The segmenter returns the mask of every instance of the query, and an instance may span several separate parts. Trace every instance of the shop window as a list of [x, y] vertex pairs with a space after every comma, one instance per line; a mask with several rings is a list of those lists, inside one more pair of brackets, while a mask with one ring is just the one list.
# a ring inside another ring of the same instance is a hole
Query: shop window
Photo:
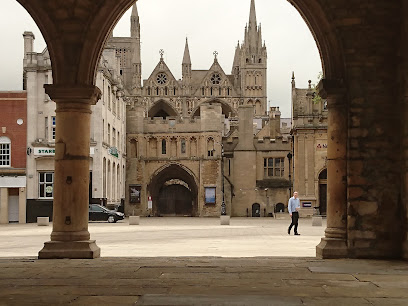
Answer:
[[39, 198], [53, 198], [53, 185], [54, 173], [52, 172], [42, 172], [40, 173], [39, 174]]

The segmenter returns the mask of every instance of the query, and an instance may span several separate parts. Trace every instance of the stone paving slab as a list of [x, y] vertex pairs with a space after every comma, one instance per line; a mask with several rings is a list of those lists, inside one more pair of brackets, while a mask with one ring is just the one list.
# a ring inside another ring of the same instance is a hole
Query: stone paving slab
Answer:
[[[116, 258], [85, 260], [41, 260], [30, 258], [4, 258], [0, 260], [0, 305], [334, 305], [344, 305], [348, 306], [361, 305], [407, 305], [408, 291], [400, 286], [408, 282], [408, 275], [402, 274], [408, 263], [399, 261], [346, 260], [319, 260], [312, 258], [219, 258], [215, 257], [139, 258]], [[357, 274], [350, 268], [359, 266], [365, 274]], [[264, 272], [259, 266], [259, 262], [264, 266]], [[286, 268], [275, 269], [282, 266]]]

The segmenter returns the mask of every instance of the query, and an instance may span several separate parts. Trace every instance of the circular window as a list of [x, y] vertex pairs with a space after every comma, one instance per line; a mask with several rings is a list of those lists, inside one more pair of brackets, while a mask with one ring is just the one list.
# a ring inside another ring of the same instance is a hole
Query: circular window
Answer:
[[211, 80], [212, 84], [216, 85], [220, 84], [221, 80], [221, 78], [219, 74], [218, 73], [214, 73], [211, 78]]
[[162, 85], [166, 84], [167, 80], [167, 78], [166, 74], [162, 73], [159, 73], [157, 76], [157, 83], [161, 85]]
[[22, 120], [21, 118], [17, 120], [17, 124], [20, 125], [24, 124], [23, 123], [23, 118]]

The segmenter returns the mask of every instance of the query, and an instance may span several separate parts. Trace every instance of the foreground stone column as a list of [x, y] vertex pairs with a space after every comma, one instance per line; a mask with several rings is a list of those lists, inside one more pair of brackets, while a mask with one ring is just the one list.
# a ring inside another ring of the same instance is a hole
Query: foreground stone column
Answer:
[[327, 227], [325, 231], [325, 236], [316, 248], [316, 256], [319, 258], [342, 258], [347, 257], [348, 253], [347, 246], [347, 135], [348, 137], [347, 128], [347, 107], [344, 97], [344, 91], [336, 81], [328, 80], [322, 80], [319, 84], [319, 94], [325, 99], [327, 99], [328, 109], [328, 139], [327, 162], [328, 173], [327, 188]]
[[101, 94], [100, 90], [94, 86], [79, 86], [75, 87], [56, 85], [45, 85], [46, 92], [56, 104], [56, 133], [55, 156], [54, 189], [53, 216], [53, 230], [51, 234], [51, 241], [45, 243], [44, 247], [39, 253], [39, 258], [95, 258], [100, 256], [100, 249], [90, 237], [88, 229], [89, 181], [90, 122], [91, 110], [91, 105], [96, 104]]

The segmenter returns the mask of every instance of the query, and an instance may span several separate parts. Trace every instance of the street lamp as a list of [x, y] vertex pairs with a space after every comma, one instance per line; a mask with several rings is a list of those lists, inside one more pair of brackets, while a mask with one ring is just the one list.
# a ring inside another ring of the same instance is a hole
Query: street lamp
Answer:
[[222, 198], [221, 211], [221, 215], [226, 215], [226, 207], [225, 203], [224, 188], [224, 148], [222, 143], [220, 143], [221, 147], [221, 166], [222, 184]]
[[289, 191], [290, 191], [289, 195], [291, 198], [292, 193], [292, 189], [291, 174], [291, 160], [293, 156], [291, 152], [290, 151], [287, 155], [287, 156], [289, 163], [289, 172], [288, 174], [290, 186], [289, 187]]

